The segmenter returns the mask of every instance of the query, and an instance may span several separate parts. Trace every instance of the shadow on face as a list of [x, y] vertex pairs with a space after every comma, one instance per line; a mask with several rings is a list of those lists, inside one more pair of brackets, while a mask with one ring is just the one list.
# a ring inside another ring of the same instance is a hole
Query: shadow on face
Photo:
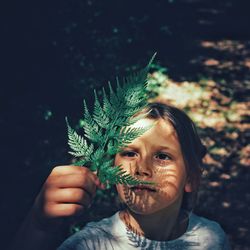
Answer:
[[142, 185], [130, 186], [122, 185], [120, 193], [118, 187], [118, 191], [124, 203], [133, 211], [140, 214], [146, 214], [156, 212], [170, 205], [175, 201], [177, 196], [182, 194], [178, 188], [175, 182], [176, 178], [176, 171], [172, 170], [165, 171], [167, 170], [158, 169], [153, 171], [155, 171], [154, 177], [155, 175], [155, 180], [152, 182], [156, 183], [152, 185]]

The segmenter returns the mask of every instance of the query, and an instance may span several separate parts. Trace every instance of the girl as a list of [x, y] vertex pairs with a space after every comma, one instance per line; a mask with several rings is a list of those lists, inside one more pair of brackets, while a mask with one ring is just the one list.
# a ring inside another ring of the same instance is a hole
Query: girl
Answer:
[[[85, 249], [122, 249], [126, 250], [141, 249], [230, 249], [224, 232], [217, 223], [198, 216], [192, 213], [201, 175], [201, 161], [206, 151], [197, 134], [194, 124], [185, 113], [176, 108], [160, 103], [150, 103], [146, 109], [141, 112], [147, 115], [132, 126], [142, 127], [153, 125], [150, 129], [115, 156], [115, 165], [121, 165], [126, 171], [140, 180], [154, 182], [154, 185], [137, 185], [133, 186], [117, 185], [117, 190], [121, 201], [125, 204], [126, 208], [118, 212], [110, 218], [106, 218], [98, 222], [89, 223], [80, 231], [69, 238], [59, 246], [58, 250], [74, 249], [78, 250]], [[45, 183], [41, 192], [37, 198], [29, 219], [29, 226], [40, 230], [40, 238], [35, 242], [48, 242], [43, 248], [35, 247], [29, 249], [53, 249], [60, 241], [59, 239], [52, 244], [51, 232], [60, 229], [67, 218], [85, 212], [94, 196], [97, 187], [104, 188], [95, 175], [85, 168], [62, 166], [54, 169]]]

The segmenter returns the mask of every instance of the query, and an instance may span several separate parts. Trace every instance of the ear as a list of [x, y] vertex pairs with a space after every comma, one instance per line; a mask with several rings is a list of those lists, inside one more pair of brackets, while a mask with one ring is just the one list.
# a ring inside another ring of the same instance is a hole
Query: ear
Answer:
[[190, 182], [188, 182], [186, 183], [184, 188], [185, 192], [189, 192], [188, 193], [193, 191], [192, 186]]

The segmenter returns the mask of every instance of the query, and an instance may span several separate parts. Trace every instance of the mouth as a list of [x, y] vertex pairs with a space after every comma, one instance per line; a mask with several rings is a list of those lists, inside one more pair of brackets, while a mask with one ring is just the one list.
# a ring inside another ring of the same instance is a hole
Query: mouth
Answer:
[[156, 189], [150, 186], [144, 185], [136, 185], [134, 186], [130, 186], [130, 189], [135, 192], [146, 192], [144, 191], [149, 192], [156, 192]]

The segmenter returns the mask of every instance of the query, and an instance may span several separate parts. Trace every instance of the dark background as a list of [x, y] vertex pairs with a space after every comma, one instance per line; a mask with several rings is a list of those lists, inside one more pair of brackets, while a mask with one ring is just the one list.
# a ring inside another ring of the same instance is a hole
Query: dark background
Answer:
[[[54, 166], [69, 163], [65, 122], [64, 117], [68, 116], [74, 125], [81, 116], [83, 98], [90, 102], [94, 87], [98, 89], [105, 85], [117, 75], [122, 76], [132, 70], [143, 67], [156, 50], [158, 54], [156, 61], [168, 69], [168, 75], [176, 81], [186, 80], [195, 81], [202, 76], [226, 80], [226, 90], [233, 94], [235, 100], [248, 101], [250, 76], [248, 67], [224, 70], [206, 67], [202, 62], [209, 57], [220, 59], [229, 56], [235, 63], [250, 56], [250, 34], [249, 1], [237, 0], [179, 0], [174, 1], [160, 0], [131, 1], [113, 0], [108, 1], [82, 0], [62, 0], [60, 1], [22, 1], [9, 3], [1, 8], [1, 40], [0, 109], [1, 181], [1, 205], [0, 209], [1, 219], [1, 246], [3, 250], [32, 204], [35, 197], [46, 177]], [[249, 227], [243, 233], [235, 227], [241, 227], [240, 220], [245, 220], [244, 216], [249, 217], [249, 194], [242, 202], [242, 210], [233, 209], [223, 217], [213, 210], [213, 215], [207, 211], [199, 211], [203, 214], [219, 220], [226, 230], [235, 249], [249, 249]], [[218, 41], [223, 39], [244, 43], [246, 49], [244, 53], [227, 55], [214, 50], [206, 50], [199, 45], [201, 40]], [[239, 181], [240, 193], [247, 192], [249, 177], [249, 168], [241, 171], [239, 175], [245, 175], [244, 182]], [[228, 218], [237, 217], [238, 225], [229, 223]], [[215, 199], [211, 204], [215, 206]], [[239, 215], [239, 210], [244, 212]]]

